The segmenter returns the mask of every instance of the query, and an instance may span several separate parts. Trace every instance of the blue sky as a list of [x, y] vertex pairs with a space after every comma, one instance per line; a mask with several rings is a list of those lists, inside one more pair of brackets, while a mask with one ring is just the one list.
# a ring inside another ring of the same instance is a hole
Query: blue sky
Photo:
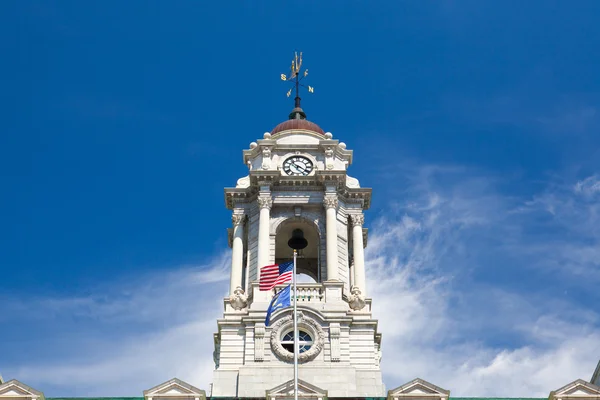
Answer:
[[207, 389], [212, 367], [212, 335], [228, 283], [226, 230], [231, 218], [224, 206], [223, 191], [247, 172], [240, 152], [287, 117], [292, 105], [278, 76], [287, 69], [294, 50], [303, 50], [315, 94], [302, 98], [307, 117], [355, 150], [350, 174], [375, 191], [367, 219], [370, 235], [367, 255], [370, 290], [383, 335], [383, 370], [387, 388], [396, 387], [417, 376], [464, 396], [542, 396], [576, 378], [589, 379], [600, 356], [600, 118], [600, 2], [418, 1], [338, 2], [180, 2], [138, 2], [17, 1], [0, 3], [0, 105], [2, 109], [0, 144], [0, 305], [1, 373], [44, 391], [47, 396], [134, 395], [175, 375]]

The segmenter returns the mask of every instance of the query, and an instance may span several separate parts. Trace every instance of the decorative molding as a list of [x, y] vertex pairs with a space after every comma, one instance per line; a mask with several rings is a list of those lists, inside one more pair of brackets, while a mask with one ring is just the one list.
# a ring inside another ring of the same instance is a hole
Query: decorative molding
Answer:
[[326, 158], [325, 162], [325, 166], [327, 170], [333, 170], [334, 168], [333, 157], [334, 151], [332, 146], [329, 146], [325, 148], [325, 156]]
[[600, 387], [592, 383], [584, 381], [583, 379], [578, 379], [554, 391], [550, 392], [549, 400], [584, 400], [586, 399], [595, 400], [600, 398]]
[[220, 361], [220, 338], [219, 334], [214, 334], [213, 337], [215, 350], [213, 352], [213, 360], [215, 364], [215, 369], [219, 369], [220, 364], [219, 359]]
[[243, 223], [246, 215], [244, 214], [233, 214], [232, 217], [232, 222], [233, 226], [237, 226]]
[[[298, 355], [298, 363], [304, 363], [312, 360], [323, 350], [325, 339], [325, 334], [321, 326], [314, 319], [305, 316], [301, 313], [298, 314], [298, 328], [303, 328], [309, 332], [313, 339], [313, 343], [310, 349]], [[293, 328], [293, 319], [291, 314], [275, 322], [272, 328], [270, 340], [271, 347], [275, 355], [281, 360], [290, 362], [293, 361], [294, 354], [286, 350], [281, 343], [281, 337], [286, 330]]]
[[331, 355], [331, 362], [340, 362], [340, 352], [341, 354], [340, 343], [341, 329], [339, 323], [331, 323], [329, 330], [330, 337]]
[[234, 291], [234, 293], [229, 297], [229, 301], [233, 309], [238, 311], [243, 309], [247, 307], [248, 303], [248, 297], [240, 286], [238, 286]]
[[360, 226], [364, 225], [364, 215], [362, 214], [349, 214], [352, 225], [353, 226]]
[[180, 400], [184, 399], [195, 400], [206, 400], [206, 395], [205, 391], [193, 386], [188, 383], [176, 378], [170, 380], [154, 387], [143, 392], [144, 398], [146, 400]]
[[[328, 397], [328, 391], [311, 384], [300, 379], [298, 379], [298, 392], [299, 398], [317, 400], [326, 400]], [[294, 380], [290, 380], [271, 389], [266, 391], [266, 400], [277, 400], [275, 399], [288, 400], [294, 397], [293, 393], [294, 387]]]
[[227, 228], [228, 244], [229, 248], [232, 248], [233, 242], [233, 228]]
[[264, 360], [264, 340], [266, 329], [264, 323], [256, 323], [254, 330], [254, 360], [261, 362]]
[[323, 200], [323, 204], [326, 209], [333, 208], [337, 208], [338, 206], [338, 200], [337, 196], [333, 195], [326, 195]]
[[382, 354], [381, 347], [380, 343], [374, 343], [375, 360], [376, 366], [380, 366], [380, 363], [382, 358]]
[[271, 165], [271, 147], [267, 146], [263, 146], [265, 147], [262, 147], [262, 164], [261, 166], [263, 170], [267, 170], [270, 169]]
[[348, 301], [349, 305], [352, 310], [357, 311], [363, 309], [366, 304], [365, 298], [362, 294], [360, 288], [354, 285], [351, 289], [351, 294], [348, 299]]
[[[236, 187], [237, 188], [242, 188], [242, 189], [250, 187], [250, 178], [248, 175], [237, 180]], [[251, 161], [248, 165], [249, 169], [250, 171], [251, 169]]]
[[268, 196], [260, 196], [257, 198], [257, 202], [260, 208], [266, 208], [271, 209], [272, 207], [273, 201], [270, 195]]
[[43, 400], [45, 397], [43, 393], [15, 379], [12, 379], [6, 382], [0, 382], [0, 399], [4, 398], [25, 400]]
[[270, 235], [276, 235], [281, 226], [291, 222], [301, 221], [305, 221], [314, 225], [319, 235], [320, 240], [322, 240], [325, 229], [322, 211], [318, 212], [314, 211], [303, 211], [301, 217], [291, 217], [288, 211], [276, 211], [271, 215], [270, 228]]
[[448, 400], [450, 395], [450, 391], [443, 389], [424, 380], [417, 378], [399, 387], [388, 391], [387, 400], [400, 400], [404, 399], [417, 400]]

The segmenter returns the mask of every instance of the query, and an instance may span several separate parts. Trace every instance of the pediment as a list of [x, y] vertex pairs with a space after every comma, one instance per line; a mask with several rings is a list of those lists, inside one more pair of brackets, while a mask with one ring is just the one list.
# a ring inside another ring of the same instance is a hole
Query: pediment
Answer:
[[586, 398], [600, 398], [600, 387], [594, 384], [585, 381], [581, 379], [579, 379], [566, 385], [561, 388], [554, 391], [550, 393], [550, 398], [553, 399]]
[[431, 399], [448, 399], [450, 392], [424, 380], [417, 378], [397, 388], [388, 391], [388, 400], [409, 399], [418, 399], [422, 398]]
[[186, 398], [202, 400], [206, 399], [206, 392], [187, 383], [176, 378], [170, 380], [152, 388], [144, 391], [144, 397], [147, 399], [176, 398]]
[[[300, 379], [298, 381], [298, 394], [299, 398], [309, 398], [321, 400], [327, 399], [327, 391]], [[267, 400], [272, 399], [285, 399], [294, 397], [294, 380], [290, 380], [271, 389], [266, 391], [266, 396]]]
[[0, 385], [0, 399], [5, 398], [11, 398], [18, 397], [26, 399], [44, 399], [43, 393], [34, 389], [23, 383], [14, 379], [1, 384]]

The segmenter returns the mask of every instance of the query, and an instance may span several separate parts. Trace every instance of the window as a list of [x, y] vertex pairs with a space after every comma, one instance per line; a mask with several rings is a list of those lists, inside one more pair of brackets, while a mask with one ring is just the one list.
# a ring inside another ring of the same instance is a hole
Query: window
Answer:
[[[299, 348], [299, 354], [309, 350], [313, 344], [313, 340], [311, 336], [305, 331], [299, 330], [298, 342]], [[295, 352], [294, 351], [294, 334], [293, 329], [282, 336], [281, 343], [282, 347], [291, 353]]]

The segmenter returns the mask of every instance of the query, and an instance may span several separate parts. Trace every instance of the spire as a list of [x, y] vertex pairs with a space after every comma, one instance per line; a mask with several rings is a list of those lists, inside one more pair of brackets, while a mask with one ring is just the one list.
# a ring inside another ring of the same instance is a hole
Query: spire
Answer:
[[299, 95], [299, 86], [306, 87], [310, 93], [314, 93], [314, 87], [308, 85], [306, 86], [300, 83], [308, 74], [308, 69], [305, 69], [301, 75], [300, 72], [302, 65], [302, 51], [299, 55], [296, 51], [291, 64], [291, 71], [289, 77], [281, 73], [281, 80], [293, 82], [294, 86], [288, 90], [287, 97], [291, 96], [293, 90], [295, 89], [295, 107], [289, 115], [289, 119], [306, 119], [306, 115], [301, 107], [301, 99]]

